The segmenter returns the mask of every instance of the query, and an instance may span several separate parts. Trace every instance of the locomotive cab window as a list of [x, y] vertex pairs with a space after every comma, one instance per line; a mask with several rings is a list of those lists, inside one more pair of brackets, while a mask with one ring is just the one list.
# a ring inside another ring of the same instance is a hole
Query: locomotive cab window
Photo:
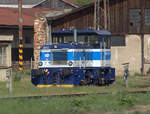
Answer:
[[99, 48], [100, 46], [98, 35], [78, 35], [77, 37], [79, 45], [80, 44], [82, 44], [87, 45], [93, 48]]
[[105, 49], [110, 49], [111, 43], [111, 41], [110, 37], [105, 37], [101, 38], [100, 48]]
[[73, 35], [54, 35], [52, 39], [53, 44], [64, 43], [73, 43], [74, 41]]

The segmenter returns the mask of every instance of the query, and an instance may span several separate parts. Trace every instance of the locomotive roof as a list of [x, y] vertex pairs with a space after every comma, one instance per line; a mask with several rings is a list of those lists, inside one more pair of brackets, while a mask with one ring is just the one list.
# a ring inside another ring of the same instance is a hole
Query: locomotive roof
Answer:
[[[111, 35], [111, 33], [109, 31], [105, 30], [77, 30], [77, 34], [91, 34], [104, 35]], [[73, 34], [74, 31], [72, 30], [57, 30], [59, 31], [55, 31], [52, 33], [53, 35], [58, 34]]]

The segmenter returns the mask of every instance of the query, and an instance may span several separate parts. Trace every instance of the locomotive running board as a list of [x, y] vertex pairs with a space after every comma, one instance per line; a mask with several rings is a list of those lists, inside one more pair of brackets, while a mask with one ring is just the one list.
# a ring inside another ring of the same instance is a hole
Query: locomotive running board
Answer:
[[70, 88], [75, 86], [73, 85], [37, 85], [37, 87], [41, 88], [46, 87], [50, 87], [54, 86], [59, 87], [70, 87]]

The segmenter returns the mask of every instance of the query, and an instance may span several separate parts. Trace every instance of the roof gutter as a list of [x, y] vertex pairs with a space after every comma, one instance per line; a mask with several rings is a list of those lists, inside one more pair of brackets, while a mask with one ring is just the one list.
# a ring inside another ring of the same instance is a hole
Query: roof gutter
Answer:
[[[11, 26], [7, 25], [3, 26], [4, 25], [0, 25], [0, 30], [1, 28], [5, 29], [3, 28], [12, 29], [18, 29], [18, 25], [9, 25]], [[33, 29], [35, 27], [31, 26], [23, 26], [24, 29]]]

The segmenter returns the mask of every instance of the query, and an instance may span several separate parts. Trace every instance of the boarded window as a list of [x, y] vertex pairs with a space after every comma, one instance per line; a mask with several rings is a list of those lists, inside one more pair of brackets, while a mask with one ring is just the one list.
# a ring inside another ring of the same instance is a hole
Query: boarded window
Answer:
[[130, 9], [130, 13], [129, 11], [130, 15], [130, 26], [140, 26], [141, 22], [141, 9]]
[[116, 36], [111, 36], [111, 46], [125, 46], [125, 36], [121, 35], [114, 35]]
[[6, 50], [7, 47], [5, 46], [0, 46], [0, 66], [7, 66], [6, 61], [7, 61]]
[[145, 20], [144, 18], [145, 22], [145, 25], [148, 25], [149, 27], [150, 23], [150, 9], [144, 9], [144, 13], [145, 17], [144, 15]]

